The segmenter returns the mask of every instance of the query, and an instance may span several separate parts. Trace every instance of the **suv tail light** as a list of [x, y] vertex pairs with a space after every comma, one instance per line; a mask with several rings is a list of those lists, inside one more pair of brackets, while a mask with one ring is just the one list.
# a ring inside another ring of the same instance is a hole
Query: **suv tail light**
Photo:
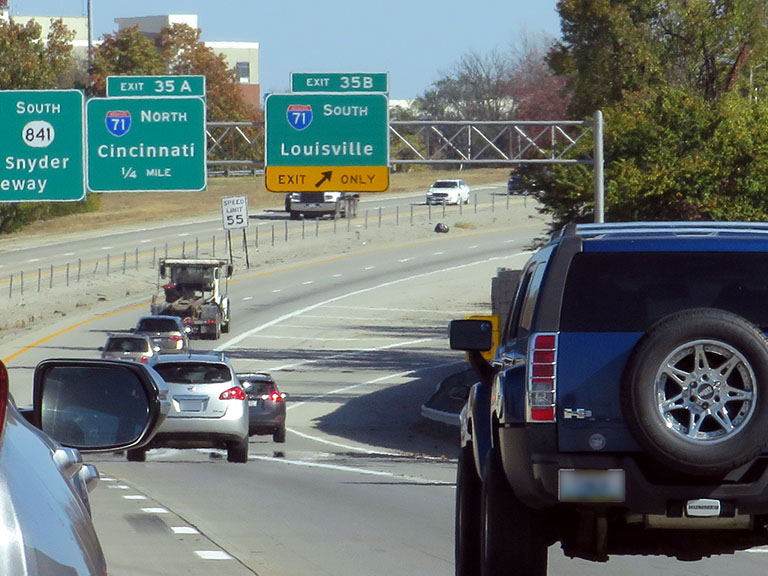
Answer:
[[541, 333], [531, 336], [528, 363], [529, 368], [528, 377], [528, 422], [553, 422], [556, 418], [555, 400], [556, 382], [557, 333]]
[[219, 397], [220, 400], [246, 400], [246, 395], [244, 391], [241, 387], [237, 386], [229, 389], [221, 393]]

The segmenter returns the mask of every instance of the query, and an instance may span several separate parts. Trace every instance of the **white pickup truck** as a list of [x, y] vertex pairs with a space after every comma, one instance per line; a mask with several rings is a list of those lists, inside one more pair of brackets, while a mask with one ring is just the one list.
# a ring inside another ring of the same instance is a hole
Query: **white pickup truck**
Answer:
[[337, 192], [296, 192], [288, 195], [286, 199], [286, 209], [289, 213], [291, 219], [298, 219], [302, 216], [307, 217], [318, 217], [328, 215], [334, 218], [344, 217], [351, 218], [356, 217], [357, 207], [359, 200], [359, 195], [355, 193]]

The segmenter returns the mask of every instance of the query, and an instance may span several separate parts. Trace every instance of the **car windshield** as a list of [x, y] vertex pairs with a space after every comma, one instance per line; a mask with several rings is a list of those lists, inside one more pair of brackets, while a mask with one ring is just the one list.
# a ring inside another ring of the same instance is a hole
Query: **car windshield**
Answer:
[[139, 331], [154, 332], [179, 332], [178, 326], [174, 320], [158, 318], [146, 318], [139, 321], [137, 328]]
[[147, 352], [149, 349], [149, 345], [147, 341], [141, 338], [112, 338], [108, 340], [104, 350], [111, 352]]
[[433, 188], [453, 188], [458, 187], [458, 182], [452, 181], [438, 181], [434, 183]]
[[190, 384], [198, 384], [221, 383], [231, 380], [231, 374], [228, 365], [205, 362], [196, 363], [194, 362], [185, 362], [181, 363], [164, 363], [156, 365], [155, 369], [166, 382]]

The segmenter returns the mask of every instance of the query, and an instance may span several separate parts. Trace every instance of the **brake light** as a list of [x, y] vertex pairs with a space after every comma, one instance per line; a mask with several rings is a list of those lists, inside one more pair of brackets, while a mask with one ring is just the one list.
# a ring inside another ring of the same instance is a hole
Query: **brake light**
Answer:
[[8, 373], [6, 367], [2, 361], [0, 361], [0, 434], [1, 434], [4, 426], [9, 392], [9, 384]]
[[141, 356], [139, 362], [140, 360], [140, 363], [144, 364], [148, 363], [148, 358], [145, 356]]
[[553, 422], [556, 418], [555, 402], [556, 380], [557, 335], [552, 333], [534, 334], [530, 341], [528, 383], [528, 421], [535, 422]]
[[246, 396], [244, 390], [240, 387], [236, 386], [229, 389], [222, 393], [219, 397], [220, 400], [245, 400]]
[[272, 392], [270, 396], [270, 399], [274, 402], [278, 402], [282, 401], [282, 398], [280, 394], [276, 392]]

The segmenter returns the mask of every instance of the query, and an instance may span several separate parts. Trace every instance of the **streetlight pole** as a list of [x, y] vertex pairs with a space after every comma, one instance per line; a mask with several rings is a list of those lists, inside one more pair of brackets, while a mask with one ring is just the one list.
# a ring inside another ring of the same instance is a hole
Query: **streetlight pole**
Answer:
[[87, 23], [88, 45], [88, 71], [89, 75], [92, 74], [93, 68], [93, 53], [92, 55], [93, 47], [93, 36], [92, 13], [92, 0], [87, 0]]

